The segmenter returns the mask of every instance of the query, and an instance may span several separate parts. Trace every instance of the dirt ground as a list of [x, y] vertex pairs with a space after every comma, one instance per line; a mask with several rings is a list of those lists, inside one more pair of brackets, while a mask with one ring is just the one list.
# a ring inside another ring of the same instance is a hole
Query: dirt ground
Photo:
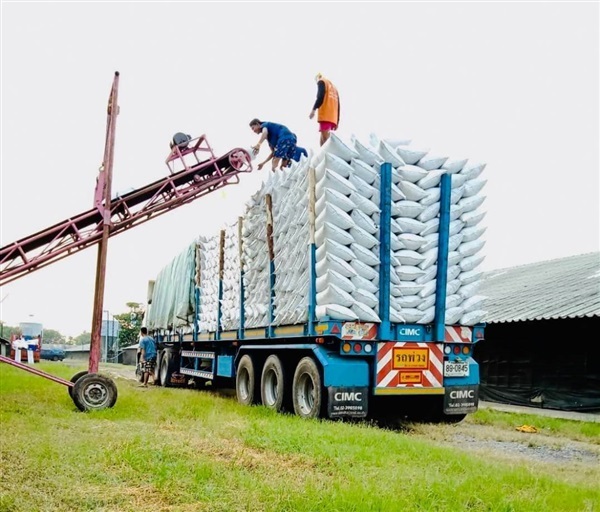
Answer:
[[[455, 447], [477, 453], [483, 456], [491, 456], [517, 464], [521, 462], [556, 465], [557, 469], [566, 464], [575, 472], [577, 468], [600, 469], [600, 441], [576, 441], [541, 430], [536, 433], [518, 432], [515, 427], [477, 425], [468, 416], [463, 422], [450, 425], [398, 425], [396, 429], [423, 439], [433, 440], [441, 445]], [[600, 414], [578, 413], [538, 409], [485, 402], [480, 402], [480, 408], [491, 408], [504, 411], [548, 416], [579, 421], [600, 422]], [[136, 381], [135, 367], [116, 364], [101, 364], [101, 371], [115, 377]], [[230, 394], [231, 398], [235, 399], [234, 395]]]

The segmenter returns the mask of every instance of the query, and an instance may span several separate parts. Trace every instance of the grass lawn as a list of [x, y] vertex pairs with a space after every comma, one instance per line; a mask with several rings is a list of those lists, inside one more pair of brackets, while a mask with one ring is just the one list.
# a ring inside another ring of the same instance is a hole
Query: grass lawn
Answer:
[[[434, 425], [417, 425], [413, 432], [380, 428], [369, 424], [303, 420], [294, 416], [274, 413], [262, 407], [243, 407], [230, 398], [203, 391], [136, 387], [136, 381], [116, 379], [119, 395], [115, 408], [91, 413], [79, 413], [69, 396], [66, 387], [0, 363], [0, 422], [2, 429], [0, 495], [0, 511], [155, 511], [278, 511], [514, 511], [567, 512], [600, 511], [600, 467], [582, 469], [575, 478], [558, 465], [514, 464], [511, 460], [441, 445], [435, 440]], [[578, 441], [600, 438], [600, 425], [545, 418], [541, 421], [560, 438]], [[493, 424], [513, 429], [515, 419], [510, 414], [483, 410], [465, 420], [475, 427]], [[61, 363], [43, 362], [35, 367], [68, 379], [79, 369]], [[528, 416], [515, 421], [527, 423]]]

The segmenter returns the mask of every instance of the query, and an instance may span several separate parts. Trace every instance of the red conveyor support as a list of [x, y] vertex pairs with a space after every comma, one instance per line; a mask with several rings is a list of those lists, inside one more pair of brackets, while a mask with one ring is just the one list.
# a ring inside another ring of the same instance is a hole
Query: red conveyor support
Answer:
[[68, 387], [73, 387], [74, 383], [47, 373], [37, 369], [33, 367], [16, 361], [4, 356], [0, 355], [0, 362], [2, 362], [16, 367], [34, 374], [45, 378], [64, 385]]
[[[251, 172], [250, 156], [246, 150], [237, 148], [220, 157], [215, 157], [203, 134], [190, 142], [188, 148], [182, 151], [175, 146], [166, 161], [171, 170], [174, 161], [181, 161], [183, 169], [144, 187], [125, 194], [111, 201], [110, 212], [103, 210], [103, 202], [96, 201], [96, 207], [41, 231], [0, 248], [0, 284], [5, 284], [99, 242], [102, 237], [104, 218], [111, 224], [110, 237], [230, 184], [239, 183], [239, 173]], [[208, 160], [190, 165], [185, 162], [186, 155], [197, 156], [202, 151], [209, 156]]]

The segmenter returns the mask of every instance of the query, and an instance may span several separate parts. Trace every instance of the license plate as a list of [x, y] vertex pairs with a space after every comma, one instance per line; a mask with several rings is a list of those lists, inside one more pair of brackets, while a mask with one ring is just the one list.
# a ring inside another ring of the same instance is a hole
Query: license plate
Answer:
[[469, 376], [469, 367], [468, 363], [464, 362], [448, 361], [444, 361], [444, 377], [465, 377]]

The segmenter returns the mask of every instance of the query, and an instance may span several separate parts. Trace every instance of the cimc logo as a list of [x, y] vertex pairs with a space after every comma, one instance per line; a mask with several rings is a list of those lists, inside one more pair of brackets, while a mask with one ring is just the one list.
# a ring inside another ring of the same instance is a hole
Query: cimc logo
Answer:
[[419, 328], [400, 328], [399, 330], [399, 334], [405, 336], [417, 336], [421, 333]]
[[337, 401], [361, 401], [362, 399], [362, 392], [336, 392], [334, 395], [334, 399]]
[[450, 398], [453, 399], [466, 399], [464, 398], [474, 399], [475, 397], [475, 391], [471, 389], [469, 390], [452, 390], [450, 393]]

